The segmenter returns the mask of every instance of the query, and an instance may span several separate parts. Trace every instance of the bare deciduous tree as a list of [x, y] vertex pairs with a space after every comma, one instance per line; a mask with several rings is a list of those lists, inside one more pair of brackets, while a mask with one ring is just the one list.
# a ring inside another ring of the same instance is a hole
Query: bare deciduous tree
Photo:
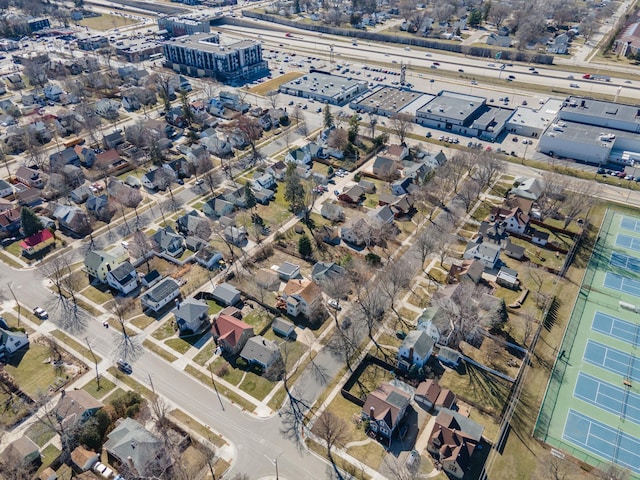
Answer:
[[332, 451], [335, 446], [339, 448], [344, 446], [349, 437], [347, 424], [343, 419], [328, 411], [324, 411], [314, 424], [313, 430], [325, 443], [329, 460], [333, 463]]
[[475, 176], [482, 189], [490, 187], [500, 176], [504, 170], [503, 164], [495, 158], [488, 156], [478, 159]]
[[136, 337], [131, 335], [126, 326], [126, 318], [132, 306], [133, 299], [129, 298], [116, 298], [112, 307], [111, 312], [114, 316], [120, 330], [121, 331], [116, 342], [116, 353], [118, 357], [126, 361], [136, 360], [142, 354], [143, 350], [142, 344]]
[[411, 132], [414, 126], [413, 118], [412, 115], [405, 113], [398, 113], [393, 115], [390, 120], [392, 131], [399, 137], [400, 143], [404, 145], [407, 134]]
[[401, 259], [388, 263], [384, 271], [377, 278], [377, 283], [381, 292], [388, 301], [391, 309], [396, 315], [399, 320], [403, 320], [396, 308], [396, 301], [400, 293], [409, 287], [413, 274], [413, 269], [408, 265], [406, 261]]

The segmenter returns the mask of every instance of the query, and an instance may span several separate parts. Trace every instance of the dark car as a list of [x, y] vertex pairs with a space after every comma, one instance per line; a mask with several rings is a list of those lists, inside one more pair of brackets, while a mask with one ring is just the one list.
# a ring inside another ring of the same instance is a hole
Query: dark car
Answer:
[[125, 373], [130, 374], [132, 373], [132, 366], [127, 362], [121, 359], [119, 359], [116, 363], [119, 370], [120, 370]]

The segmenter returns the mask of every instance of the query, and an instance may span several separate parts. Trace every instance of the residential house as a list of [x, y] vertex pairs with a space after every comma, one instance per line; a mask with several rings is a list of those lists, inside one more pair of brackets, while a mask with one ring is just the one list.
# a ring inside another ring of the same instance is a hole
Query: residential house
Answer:
[[52, 84], [47, 84], [43, 90], [44, 96], [49, 100], [56, 102], [60, 101], [60, 97], [64, 92], [58, 85]]
[[49, 159], [50, 161], [50, 171], [56, 172], [60, 170], [65, 165], [73, 165], [79, 167], [81, 166], [80, 159], [78, 155], [73, 147], [68, 147], [63, 150], [50, 155]]
[[80, 161], [81, 165], [87, 168], [91, 168], [96, 160], [96, 154], [94, 149], [81, 145], [74, 146], [74, 150], [78, 156]]
[[451, 266], [448, 276], [448, 283], [459, 283], [466, 280], [471, 281], [476, 284], [482, 280], [482, 275], [484, 271], [484, 264], [478, 260], [464, 260], [458, 265], [455, 264]]
[[273, 190], [276, 185], [275, 178], [269, 173], [265, 173], [255, 176], [252, 182], [252, 186], [254, 190], [268, 189]]
[[458, 368], [461, 355], [457, 350], [444, 346], [439, 346], [439, 351], [437, 357], [440, 362], [447, 366], [454, 368]]
[[0, 231], [9, 233], [14, 234], [18, 232], [21, 226], [21, 207], [4, 210], [0, 214]]
[[71, 191], [69, 196], [74, 203], [79, 204], [85, 203], [87, 199], [93, 192], [89, 186], [83, 185]]
[[77, 446], [71, 453], [71, 460], [73, 464], [80, 472], [84, 472], [91, 469], [99, 460], [99, 454], [90, 450], [88, 450], [81, 446]]
[[10, 74], [5, 77], [5, 78], [9, 83], [9, 88], [12, 90], [17, 90], [25, 88], [25, 86], [21, 76], [17, 74]]
[[14, 192], [12, 185], [3, 179], [0, 179], [0, 197], [4, 198], [5, 197], [12, 195]]
[[85, 207], [87, 211], [95, 216], [99, 219], [106, 220], [111, 218], [115, 210], [109, 211], [109, 197], [105, 194], [96, 196], [92, 193], [87, 199], [85, 203]]
[[344, 220], [345, 216], [344, 209], [339, 205], [329, 200], [325, 200], [321, 206], [320, 212], [323, 217], [330, 220], [334, 222], [340, 222]]
[[405, 216], [409, 216], [414, 210], [414, 199], [413, 195], [402, 195], [389, 205], [393, 213], [395, 218], [400, 218]]
[[244, 185], [236, 183], [231, 183], [228, 188], [225, 189], [223, 196], [226, 200], [232, 203], [239, 208], [246, 208], [246, 198], [245, 189]]
[[39, 188], [39, 189], [44, 187], [44, 182], [41, 176], [39, 171], [23, 166], [19, 166], [15, 174], [16, 180], [28, 186], [28, 187]]
[[152, 287], [160, 281], [161, 281], [163, 277], [161, 275], [158, 271], [154, 269], [142, 277], [141, 281], [142, 285], [148, 288]]
[[394, 144], [390, 144], [381, 155], [382, 156], [393, 160], [397, 165], [407, 157], [409, 153], [409, 149], [406, 145]]
[[441, 149], [438, 153], [430, 152], [421, 152], [417, 154], [418, 161], [426, 165], [429, 169], [433, 170], [445, 164], [447, 160], [445, 153]]
[[285, 163], [294, 163], [298, 165], [307, 165], [311, 163], [311, 154], [308, 148], [300, 147], [302, 148], [296, 148], [291, 150], [286, 154], [285, 159]]
[[280, 350], [277, 343], [273, 340], [269, 340], [259, 335], [256, 335], [248, 339], [240, 354], [240, 356], [250, 364], [256, 365], [260, 367], [265, 371], [271, 367], [275, 363], [282, 358]]
[[141, 107], [141, 103], [137, 96], [134, 92], [124, 93], [123, 92], [121, 106], [128, 112], [138, 111]]
[[11, 464], [23, 467], [28, 470], [34, 465], [41, 461], [40, 453], [38, 447], [35, 442], [25, 435], [22, 435], [8, 445], [3, 451], [1, 456], [4, 462], [10, 462]]
[[218, 303], [223, 306], [234, 306], [240, 302], [241, 298], [241, 292], [230, 284], [226, 283], [221, 283], [215, 287], [211, 295], [214, 300]]
[[96, 102], [95, 107], [95, 113], [104, 118], [110, 119], [118, 116], [118, 110], [120, 107], [120, 102], [110, 99], [105, 98]]
[[224, 231], [225, 240], [239, 247], [243, 247], [247, 245], [248, 239], [248, 232], [244, 226], [239, 227], [230, 225], [225, 228]]
[[382, 205], [384, 206], [379, 206], [374, 210], [369, 211], [367, 215], [370, 218], [383, 224], [392, 224], [396, 215], [389, 205]]
[[228, 139], [222, 139], [216, 136], [217, 135], [212, 135], [200, 140], [201, 145], [203, 145], [207, 150], [209, 152], [219, 157], [224, 157], [232, 154], [233, 148], [231, 144]]
[[19, 205], [22, 206], [34, 207], [41, 204], [43, 200], [38, 190], [34, 188], [28, 188], [24, 190], [17, 190], [16, 196]]
[[547, 52], [557, 54], [567, 54], [569, 46], [569, 36], [565, 33], [561, 33], [554, 38], [548, 41], [547, 46]]
[[8, 210], [10, 210], [14, 208], [14, 204], [10, 201], [2, 199], [0, 199], [0, 212], [4, 212]]
[[153, 190], [159, 189], [160, 190], [165, 190], [170, 184], [173, 179], [171, 175], [172, 170], [159, 167], [157, 167], [145, 173], [141, 178], [141, 182], [144, 187]]
[[151, 474], [150, 467], [164, 463], [169, 463], [169, 459], [164, 458], [163, 454], [162, 441], [134, 419], [128, 417], [119, 420], [116, 426], [107, 436], [107, 440], [104, 445], [111, 464], [114, 459], [123, 465], [127, 465], [135, 477], [145, 477]]
[[346, 203], [353, 204], [357, 204], [361, 203], [364, 199], [365, 195], [363, 188], [357, 185], [354, 185], [339, 195], [338, 194], [338, 199]]
[[79, 424], [83, 423], [91, 417], [100, 409], [105, 405], [95, 398], [86, 391], [81, 389], [67, 391], [62, 390], [60, 398], [55, 408], [55, 414], [61, 424], [65, 428], [71, 428]]
[[175, 232], [170, 226], [167, 226], [154, 233], [151, 237], [152, 241], [156, 245], [160, 252], [163, 252], [173, 257], [179, 257], [184, 251], [184, 241], [183, 237]]
[[422, 368], [427, 362], [433, 352], [433, 348], [435, 343], [433, 339], [424, 330], [413, 330], [408, 333], [398, 350], [398, 367], [404, 370], [408, 370], [414, 365], [418, 368]]
[[181, 302], [177, 302], [176, 308], [172, 310], [177, 325], [181, 334], [194, 333], [200, 333], [204, 328], [209, 326], [208, 304], [200, 300], [193, 298], [188, 298]]
[[433, 408], [437, 412], [444, 408], [451, 409], [454, 405], [456, 400], [456, 396], [451, 390], [441, 387], [434, 379], [429, 379], [420, 383], [415, 390], [414, 397], [415, 401], [426, 410], [429, 411]]
[[512, 269], [503, 266], [498, 273], [496, 277], [496, 284], [515, 290], [519, 289], [520, 282], [518, 278], [518, 272]]
[[391, 191], [393, 195], [397, 196], [404, 195], [409, 193], [409, 186], [413, 184], [413, 179], [410, 177], [405, 177], [395, 181], [391, 183]]
[[541, 196], [545, 188], [543, 180], [535, 177], [520, 177], [515, 180], [516, 186], [510, 190], [510, 194], [514, 195], [517, 197], [523, 198], [535, 201]]
[[384, 383], [377, 388], [369, 393], [362, 409], [362, 417], [369, 417], [369, 430], [375, 434], [387, 440], [390, 445], [393, 434], [402, 421], [405, 414], [410, 403], [410, 395], [402, 390], [388, 383]]
[[312, 268], [311, 277], [315, 283], [321, 284], [326, 281], [338, 281], [345, 278], [346, 270], [341, 266], [333, 262], [316, 262]]
[[203, 223], [209, 223], [206, 219], [200, 216], [196, 210], [193, 210], [178, 218], [176, 222], [176, 226], [179, 232], [184, 235], [192, 235], [199, 231], [198, 230], [199, 226]]
[[469, 468], [471, 463], [471, 458], [481, 439], [484, 427], [455, 411], [442, 408], [436, 418], [427, 445], [427, 449], [440, 463], [444, 471], [458, 478], [462, 478]]
[[125, 296], [137, 288], [138, 284], [138, 275], [132, 264], [128, 260], [107, 272], [106, 279], [108, 285], [117, 290]]
[[176, 159], [175, 159], [168, 162], [163, 165], [163, 168], [168, 169], [171, 176], [175, 178], [188, 178], [191, 174], [191, 169], [192, 167], [185, 157], [181, 157]]
[[284, 180], [286, 172], [286, 164], [282, 161], [278, 161], [265, 169], [265, 173], [271, 174], [276, 180], [280, 181]]
[[273, 319], [271, 327], [275, 334], [279, 335], [285, 338], [291, 338], [295, 333], [295, 325], [290, 321], [282, 317], [277, 317]]
[[508, 232], [512, 232], [520, 234], [524, 234], [528, 228], [530, 219], [528, 215], [524, 214], [519, 207], [516, 207], [503, 217], [503, 221], [505, 228]]
[[385, 179], [393, 177], [396, 173], [398, 168], [394, 160], [380, 155], [376, 157], [376, 158], [372, 166], [372, 171], [375, 176], [379, 178]]
[[478, 229], [478, 238], [485, 242], [491, 243], [502, 246], [509, 238], [505, 225], [501, 222], [497, 222], [491, 223], [486, 221], [482, 221]]
[[55, 238], [52, 232], [47, 229], [43, 229], [43, 230], [32, 235], [21, 241], [20, 246], [23, 256], [32, 256], [55, 244]]
[[29, 338], [24, 332], [18, 331], [12, 331], [4, 328], [0, 328], [0, 358], [10, 355], [23, 348], [29, 345]]
[[288, 281], [282, 293], [281, 300], [286, 308], [288, 314], [295, 317], [301, 314], [307, 317], [311, 317], [316, 307], [322, 302], [322, 294], [318, 285], [310, 280], [304, 279], [293, 279]]
[[108, 174], [112, 174], [128, 167], [129, 163], [121, 158], [120, 155], [116, 149], [111, 149], [97, 154], [95, 158], [95, 168]]
[[317, 231], [316, 235], [320, 237], [322, 241], [330, 245], [337, 245], [341, 242], [340, 234], [337, 228], [332, 227], [327, 225], [322, 225]]
[[299, 276], [300, 274], [300, 269], [299, 265], [298, 265], [285, 261], [278, 268], [277, 272], [281, 280], [288, 281]]
[[361, 218], [354, 223], [348, 227], [341, 227], [340, 232], [341, 237], [344, 242], [357, 246], [362, 246], [365, 242], [364, 234], [362, 233], [367, 224], [365, 220]]
[[53, 216], [58, 222], [60, 228], [78, 236], [83, 236], [87, 234], [91, 231], [91, 223], [89, 218], [87, 212], [80, 208], [64, 205], [58, 205], [53, 212]]
[[129, 259], [128, 253], [123, 247], [118, 246], [109, 251], [97, 250], [91, 250], [85, 255], [84, 264], [84, 270], [92, 277], [103, 283], [106, 283], [107, 273], [110, 271], [115, 269]]
[[209, 217], [218, 218], [224, 216], [229, 216], [233, 212], [235, 208], [234, 204], [226, 200], [220, 195], [206, 201], [202, 208], [204, 214]]
[[221, 313], [213, 320], [212, 333], [215, 342], [222, 351], [233, 355], [237, 354], [242, 350], [249, 339], [254, 336], [253, 327], [239, 319], [231, 315]]
[[314, 142], [310, 142], [307, 146], [312, 160], [317, 159], [328, 159], [329, 155], [326, 149]]
[[[56, 472], [51, 466], [45, 468], [45, 469], [41, 471], [37, 478], [37, 480], [57, 480], [58, 476]], [[77, 475], [78, 480], [83, 480], [79, 474], [78, 477]]]
[[191, 251], [193, 252], [197, 252], [201, 247], [205, 245], [205, 240], [196, 236], [187, 236], [185, 239], [185, 245], [186, 249]]
[[113, 132], [103, 136], [103, 144], [106, 149], [114, 149], [125, 142], [125, 139], [122, 134], [122, 130], [117, 130]]
[[376, 192], [376, 185], [374, 182], [367, 180], [363, 179], [362, 178], [358, 184], [363, 189], [366, 194], [372, 194]]
[[269, 189], [259, 189], [261, 190], [254, 191], [254, 196], [256, 200], [256, 202], [261, 204], [264, 205], [268, 205], [268, 204], [275, 196], [275, 192]]
[[469, 260], [478, 260], [488, 269], [494, 269], [499, 261], [500, 253], [500, 247], [486, 242], [478, 243], [472, 241], [468, 243], [462, 258]]
[[181, 292], [177, 281], [172, 278], [167, 277], [152, 288], [145, 292], [140, 298], [143, 309], [149, 309], [156, 313], [170, 302], [179, 297]]
[[206, 268], [211, 269], [215, 266], [219, 265], [220, 262], [223, 258], [222, 254], [211, 247], [207, 245], [199, 249], [195, 255], [196, 262]]
[[503, 48], [507, 48], [511, 47], [512, 43], [512, 37], [509, 36], [508, 29], [506, 33], [501, 32], [495, 33], [490, 33], [486, 40], [487, 45], [495, 46]]

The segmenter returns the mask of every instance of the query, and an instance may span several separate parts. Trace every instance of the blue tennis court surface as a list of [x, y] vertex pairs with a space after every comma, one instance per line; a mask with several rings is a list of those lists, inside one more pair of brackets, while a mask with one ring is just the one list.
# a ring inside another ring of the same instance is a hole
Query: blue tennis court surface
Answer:
[[616, 246], [625, 248], [640, 252], [640, 239], [638, 238], [623, 234], [618, 234], [616, 238], [615, 244]]
[[589, 403], [635, 423], [640, 425], [640, 395], [634, 394], [625, 389], [600, 380], [581, 371], [578, 376], [574, 392], [574, 396]]
[[616, 252], [612, 252], [610, 259], [610, 265], [612, 266], [630, 270], [636, 273], [640, 273], [640, 259], [622, 253]]
[[619, 318], [596, 311], [594, 317], [592, 324], [592, 330], [609, 336], [633, 345], [638, 345], [638, 341], [640, 337], [640, 324], [635, 324], [619, 319]]
[[597, 421], [590, 417], [570, 409], [568, 414], [563, 433], [563, 438], [594, 452], [604, 458], [640, 474], [640, 439]]
[[605, 287], [616, 290], [638, 297], [640, 297], [640, 281], [610, 272], [606, 272], [603, 284]]
[[624, 352], [607, 346], [592, 340], [588, 340], [583, 357], [585, 361], [609, 371], [620, 375], [633, 381], [640, 381], [640, 362], [636, 361], [634, 356]]
[[636, 232], [640, 232], [640, 220], [631, 217], [623, 216], [621, 222], [621, 228], [628, 230], [630, 230]]

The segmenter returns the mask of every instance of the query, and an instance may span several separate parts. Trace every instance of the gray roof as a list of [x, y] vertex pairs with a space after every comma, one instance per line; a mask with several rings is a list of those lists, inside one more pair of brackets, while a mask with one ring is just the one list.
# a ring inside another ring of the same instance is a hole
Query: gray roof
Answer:
[[284, 333], [282, 334], [287, 334], [295, 327], [292, 322], [284, 318], [280, 317], [276, 317], [272, 323], [272, 329], [277, 332]]
[[161, 440], [143, 427], [140, 423], [130, 418], [125, 418], [117, 425], [115, 429], [108, 434], [108, 440], [104, 443], [104, 448], [121, 461], [125, 463], [130, 459], [139, 475], [145, 476], [147, 468], [151, 465], [161, 447]]
[[299, 265], [294, 264], [287, 261], [286, 261], [282, 263], [278, 269], [278, 273], [285, 276], [290, 276], [294, 274], [295, 273], [299, 272], [300, 269]]
[[442, 424], [442, 420], [445, 418], [452, 417], [452, 422], [448, 424], [450, 428], [454, 428], [462, 432], [467, 436], [478, 442], [481, 438], [485, 427], [479, 424], [465, 416], [455, 411], [444, 408], [439, 412], [436, 422]]
[[217, 285], [211, 294], [215, 297], [218, 298], [229, 305], [233, 305], [235, 297], [240, 294], [240, 291], [230, 284], [226, 283], [222, 283]]
[[401, 347], [408, 349], [413, 348], [414, 353], [421, 358], [425, 358], [429, 352], [433, 347], [435, 343], [433, 339], [423, 330], [414, 330], [409, 332], [403, 341]]
[[[377, 89], [365, 96], [363, 96], [355, 103], [356, 107], [362, 107], [370, 109], [376, 108], [382, 111], [393, 112], [398, 113], [425, 94], [418, 92], [410, 91], [389, 86], [385, 86]], [[433, 98], [430, 95], [427, 99]]]
[[181, 236], [174, 231], [170, 226], [166, 226], [165, 228], [158, 231], [152, 235], [152, 238], [162, 250], [166, 250], [172, 243], [178, 241], [182, 244], [183, 240]]
[[270, 366], [280, 354], [278, 345], [275, 341], [267, 339], [259, 335], [258, 335], [248, 339], [248, 340], [241, 352], [240, 356], [248, 361], [254, 361], [263, 365]]
[[202, 315], [207, 313], [209, 308], [206, 303], [194, 298], [188, 298], [179, 303], [177, 307], [172, 310], [172, 312], [176, 318], [178, 325], [184, 324], [193, 331], [199, 326]]
[[180, 288], [178, 284], [173, 278], [168, 277], [163, 280], [158, 284], [151, 289], [146, 292], [144, 296], [148, 298], [154, 302], [159, 302], [168, 296], [176, 290]]
[[473, 116], [477, 116], [480, 110], [486, 110], [485, 102], [485, 98], [482, 97], [447, 91], [443, 91], [437, 96], [424, 106], [417, 111], [423, 112], [427, 114], [462, 122], [466, 122]]
[[337, 264], [333, 262], [317, 262], [312, 268], [311, 277], [316, 281], [320, 281], [325, 278], [334, 279], [339, 278], [345, 274], [344, 268]]
[[161, 276], [160, 275], [159, 271], [154, 269], [145, 275], [143, 278], [145, 282], [150, 283], [157, 278]]
[[132, 264], [127, 260], [109, 273], [121, 284], [125, 284], [132, 278], [136, 275], [136, 271]]
[[95, 270], [99, 267], [103, 260], [103, 256], [104, 252], [100, 250], [91, 250], [86, 254], [84, 262], [85, 266], [90, 269]]

